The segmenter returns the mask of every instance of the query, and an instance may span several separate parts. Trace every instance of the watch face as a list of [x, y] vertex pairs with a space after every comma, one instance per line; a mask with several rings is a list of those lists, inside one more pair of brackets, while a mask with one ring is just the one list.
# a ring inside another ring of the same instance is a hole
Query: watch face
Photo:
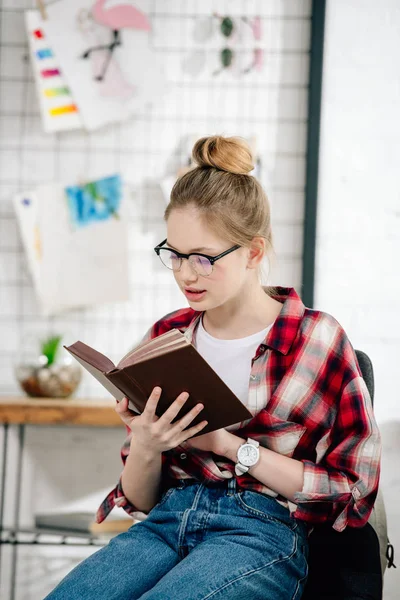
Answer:
[[239, 449], [238, 458], [243, 465], [248, 466], [254, 465], [257, 461], [259, 454], [259, 450], [250, 444], [246, 444]]

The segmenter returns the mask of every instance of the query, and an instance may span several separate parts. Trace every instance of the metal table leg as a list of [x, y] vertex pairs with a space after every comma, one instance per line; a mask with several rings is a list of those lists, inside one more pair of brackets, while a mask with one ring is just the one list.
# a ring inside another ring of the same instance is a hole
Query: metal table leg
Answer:
[[1, 542], [3, 530], [4, 508], [5, 500], [5, 486], [6, 478], [7, 458], [8, 436], [8, 423], [3, 423], [3, 453], [1, 469], [1, 484], [0, 507], [0, 588], [1, 586], [1, 570], [2, 550], [3, 546]]
[[[23, 423], [18, 426], [18, 441], [17, 464], [16, 497], [14, 511], [14, 531], [18, 533], [20, 520], [21, 489], [22, 487], [22, 475], [23, 455], [25, 435], [25, 427]], [[12, 547], [11, 576], [11, 591], [10, 600], [15, 600], [17, 565], [17, 557], [18, 545], [16, 542]]]
[[[17, 468], [16, 487], [14, 497], [15, 497], [14, 518], [13, 529], [16, 533], [19, 528], [22, 481], [22, 471], [25, 428], [23, 424], [18, 426], [18, 442], [16, 466]], [[3, 440], [3, 453], [1, 469], [1, 484], [0, 507], [0, 587], [1, 585], [1, 563], [3, 548], [2, 537], [3, 533], [4, 513], [6, 490], [7, 460], [9, 433], [9, 426], [6, 422], [3, 426], [4, 437]], [[17, 543], [16, 534], [14, 533], [15, 538], [12, 544], [11, 552], [10, 595], [10, 600], [15, 600], [17, 567]]]

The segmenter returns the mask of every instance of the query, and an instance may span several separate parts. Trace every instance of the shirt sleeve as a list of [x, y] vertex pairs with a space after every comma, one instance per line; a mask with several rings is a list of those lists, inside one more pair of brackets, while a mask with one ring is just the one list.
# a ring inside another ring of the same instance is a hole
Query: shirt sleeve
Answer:
[[381, 444], [380, 435], [374, 416], [370, 396], [364, 380], [361, 376], [356, 375], [345, 387], [341, 395], [339, 406], [334, 425], [316, 447], [317, 459], [315, 463], [308, 460], [302, 460], [304, 467], [304, 481], [302, 490], [294, 495], [294, 500], [297, 506], [294, 517], [313, 523], [334, 521], [333, 528], [342, 532], [347, 526], [362, 527], [367, 522], [373, 507], [378, 489], [380, 470]]
[[[134, 519], [139, 520], [144, 520], [148, 514], [140, 511], [125, 497], [121, 483], [121, 475], [118, 482], [103, 501], [97, 511], [96, 516], [96, 522], [100, 523], [105, 520], [108, 515], [116, 505], [122, 508]], [[124, 467], [130, 450], [130, 445], [132, 434], [130, 429], [126, 427], [127, 436], [121, 448], [121, 458]], [[146, 333], [138, 344], [139, 345], [155, 337], [155, 326], [152, 326]]]

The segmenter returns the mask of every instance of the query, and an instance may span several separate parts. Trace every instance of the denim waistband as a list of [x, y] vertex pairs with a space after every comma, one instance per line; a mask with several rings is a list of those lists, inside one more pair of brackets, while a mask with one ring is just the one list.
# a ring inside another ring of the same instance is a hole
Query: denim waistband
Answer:
[[232, 478], [228, 478], [223, 480], [211, 481], [204, 481], [202, 482], [196, 479], [190, 478], [178, 479], [173, 483], [171, 487], [177, 487], [181, 489], [188, 486], [198, 484], [202, 484], [206, 487], [218, 488], [227, 489], [229, 493], [236, 493], [241, 487], [237, 482], [236, 478], [233, 476]]

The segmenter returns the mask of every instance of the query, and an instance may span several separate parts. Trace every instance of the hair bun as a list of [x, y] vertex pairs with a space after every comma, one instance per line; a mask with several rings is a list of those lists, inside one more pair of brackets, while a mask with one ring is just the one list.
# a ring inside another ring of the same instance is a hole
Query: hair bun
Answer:
[[192, 155], [194, 162], [200, 167], [213, 167], [220, 170], [236, 174], [247, 174], [254, 169], [252, 154], [249, 144], [243, 138], [237, 137], [226, 137], [215, 135], [201, 138], [196, 142], [193, 148]]

